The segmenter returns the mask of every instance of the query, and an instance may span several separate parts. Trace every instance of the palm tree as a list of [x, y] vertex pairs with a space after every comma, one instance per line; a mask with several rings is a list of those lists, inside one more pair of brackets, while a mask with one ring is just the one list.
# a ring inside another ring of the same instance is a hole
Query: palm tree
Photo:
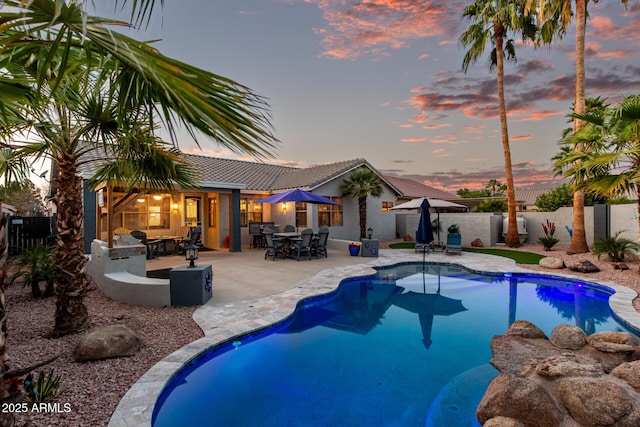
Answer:
[[370, 195], [374, 197], [380, 197], [383, 192], [382, 183], [378, 175], [368, 168], [363, 167], [352, 171], [348, 178], [341, 184], [342, 196], [351, 197], [358, 200], [359, 212], [359, 217], [360, 239], [366, 238], [367, 210], [367, 197]]
[[[105, 19], [88, 15], [83, 8], [84, 2], [44, 0], [23, 1], [7, 0], [0, 7], [0, 20], [4, 24], [0, 37], [0, 69], [4, 70], [0, 83], [9, 82], [13, 92], [0, 92], [0, 116], [5, 133], [27, 131], [39, 138], [22, 141], [14, 139], [3, 145], [14, 150], [19, 158], [42, 157], [53, 160], [60, 171], [52, 183], [57, 189], [57, 240], [54, 252], [56, 267], [56, 316], [54, 334], [61, 335], [83, 329], [87, 324], [87, 312], [82, 300], [88, 280], [84, 272], [81, 181], [79, 172], [89, 159], [98, 157], [116, 159], [116, 163], [104, 166], [94, 178], [122, 182], [129, 188], [166, 188], [172, 183], [191, 185], [194, 179], [193, 171], [183, 164], [178, 150], [153, 136], [158, 122], [165, 126], [175, 145], [177, 125], [183, 125], [195, 140], [198, 132], [235, 151], [266, 157], [278, 141], [271, 135], [267, 102], [248, 88], [231, 80], [166, 57], [149, 45], [112, 30], [108, 26], [129, 26], [127, 22]], [[132, 18], [138, 21], [147, 19], [155, 1], [133, 1]]]
[[491, 42], [494, 46], [490, 55], [490, 69], [497, 68], [497, 84], [502, 141], [506, 175], [508, 215], [508, 229], [506, 243], [509, 247], [516, 247], [520, 245], [517, 226], [515, 194], [510, 147], [508, 133], [507, 118], [504, 94], [504, 62], [505, 56], [508, 61], [516, 61], [514, 40], [507, 38], [509, 32], [520, 32], [524, 40], [534, 38], [535, 30], [532, 20], [523, 14], [524, 2], [504, 0], [477, 0], [472, 4], [464, 9], [463, 16], [472, 21], [471, 26], [460, 36], [460, 42], [465, 48], [469, 47], [463, 61], [463, 69], [466, 73], [471, 63], [475, 62], [484, 52], [487, 43]]
[[[572, 0], [526, 0], [525, 13], [531, 13], [536, 10], [541, 26], [540, 36], [543, 43], [550, 43], [556, 36], [563, 36], [574, 14], [572, 7]], [[586, 108], [585, 97], [585, 45], [587, 10], [588, 0], [575, 0], [575, 21], [576, 25], [575, 48], [575, 75], [576, 73], [574, 111], [576, 115], [574, 119], [574, 133], [578, 133], [584, 122], [578, 118], [584, 113]], [[584, 189], [577, 185], [574, 189], [573, 214], [574, 226], [570, 245], [567, 252], [571, 254], [588, 252], [584, 220]], [[574, 151], [581, 152], [585, 147], [578, 142], [574, 147]], [[620, 0], [626, 6], [628, 0]], [[575, 168], [581, 168], [578, 163]]]
[[[601, 114], [584, 115], [580, 117], [586, 124], [576, 136], [585, 140], [595, 141], [589, 153], [580, 157], [580, 168], [571, 172], [586, 177], [585, 184], [588, 190], [600, 195], [615, 196], [620, 196], [628, 194], [630, 190], [640, 190], [640, 95], [626, 96], [616, 107], [609, 107], [605, 110], [601, 110]], [[640, 196], [638, 196], [638, 202], [639, 232], [640, 230]]]
[[485, 189], [490, 191], [490, 196], [495, 196], [499, 194], [502, 195], [503, 193], [507, 188], [507, 186], [501, 183], [496, 179], [490, 179], [485, 187]]

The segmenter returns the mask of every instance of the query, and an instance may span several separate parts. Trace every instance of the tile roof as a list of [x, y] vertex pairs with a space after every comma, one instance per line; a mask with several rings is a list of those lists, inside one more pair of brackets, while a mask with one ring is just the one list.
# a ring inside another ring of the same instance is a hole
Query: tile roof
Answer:
[[440, 190], [413, 180], [395, 176], [385, 175], [385, 179], [390, 182], [401, 191], [404, 197], [412, 198], [425, 197], [446, 200], [454, 200], [462, 198], [459, 195]]
[[515, 188], [514, 191], [516, 200], [524, 202], [524, 204], [534, 206], [537, 198], [537, 197], [547, 192], [551, 191], [551, 189], [545, 189], [523, 188], [525, 189], [519, 188]]
[[279, 176], [285, 173], [297, 170], [296, 168], [258, 162], [253, 162], [220, 158], [191, 154], [184, 154], [185, 160], [191, 164], [196, 166], [201, 170], [203, 182], [213, 182], [236, 183], [245, 184], [247, 190], [269, 191]]
[[265, 163], [226, 159], [190, 154], [184, 154], [186, 161], [196, 166], [202, 171], [202, 182], [212, 182], [245, 184], [247, 190], [268, 191], [277, 191], [298, 188], [312, 190], [335, 178], [350, 172], [358, 167], [365, 166], [377, 173], [393, 190], [400, 192], [394, 185], [390, 183], [364, 159], [360, 158], [356, 159], [301, 168], [289, 167]]
[[286, 190], [296, 188], [304, 188], [311, 190], [327, 182], [336, 177], [351, 171], [363, 165], [373, 169], [363, 158], [356, 159], [339, 162], [311, 166], [303, 169], [295, 169], [281, 174], [271, 187], [271, 190]]

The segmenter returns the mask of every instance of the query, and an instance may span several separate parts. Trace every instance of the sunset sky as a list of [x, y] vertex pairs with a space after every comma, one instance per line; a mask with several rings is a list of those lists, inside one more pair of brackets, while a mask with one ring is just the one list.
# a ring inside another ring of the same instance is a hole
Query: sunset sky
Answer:
[[[281, 142], [270, 162], [301, 167], [364, 157], [379, 171], [406, 177], [452, 192], [462, 187], [481, 188], [492, 177], [504, 181], [504, 162], [497, 109], [495, 71], [489, 71], [489, 45], [485, 55], [464, 74], [461, 67], [464, 51], [458, 41], [467, 24], [460, 15], [469, 1], [357, 0], [246, 0], [220, 1], [198, 0], [167, 1], [157, 12], [148, 31], [133, 34], [140, 39], [162, 39], [156, 45], [162, 53], [235, 80], [269, 99], [276, 136]], [[517, 187], [552, 187], [558, 183], [552, 177], [549, 158], [558, 152], [558, 142], [574, 99], [574, 28], [573, 24], [563, 40], [536, 50], [519, 42], [516, 63], [505, 66], [505, 89], [514, 172]], [[640, 37], [640, 1], [631, 0], [626, 12], [620, 1], [589, 2], [590, 18], [587, 25], [587, 96], [603, 96], [614, 102], [624, 95], [640, 94], [640, 62], [638, 44]], [[231, 159], [238, 157], [206, 140], [202, 153]], [[179, 145], [186, 152], [199, 152], [185, 134]], [[108, 16], [112, 10], [99, 10], [99, 15]]]

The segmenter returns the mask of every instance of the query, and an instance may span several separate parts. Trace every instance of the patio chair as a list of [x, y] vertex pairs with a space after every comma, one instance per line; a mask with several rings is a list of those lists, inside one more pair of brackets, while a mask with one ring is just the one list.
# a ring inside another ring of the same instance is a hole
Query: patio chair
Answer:
[[294, 226], [290, 224], [286, 224], [284, 228], [284, 232], [295, 232], [296, 230], [295, 226]]
[[249, 242], [249, 248], [260, 248], [264, 247], [264, 238], [260, 227], [260, 223], [256, 222], [248, 222]]
[[456, 253], [461, 256], [462, 247], [461, 240], [461, 234], [457, 233], [449, 233], [447, 236], [447, 240], [445, 250], [446, 254], [452, 253]]
[[328, 228], [324, 227], [319, 229], [318, 236], [312, 240], [312, 255], [318, 257], [322, 256], [327, 257], [327, 244], [329, 232]]
[[266, 250], [265, 255], [265, 259], [271, 258], [274, 262], [278, 258], [285, 259], [285, 247], [283, 241], [283, 239], [274, 237], [273, 234], [273, 230], [269, 229], [265, 229], [263, 234], [265, 241]]
[[183, 255], [185, 247], [190, 245], [199, 246], [201, 245], [201, 227], [199, 226], [193, 228], [189, 233], [188, 239], [178, 239], [175, 241], [176, 245], [176, 252]]
[[291, 255], [295, 257], [298, 261], [304, 257], [309, 260], [311, 259], [311, 243], [313, 235], [313, 230], [309, 228], [304, 230], [300, 234], [300, 239], [292, 240], [290, 247], [290, 251]]
[[428, 253], [430, 248], [430, 242], [424, 243], [418, 242], [418, 234], [417, 230], [415, 234], [416, 236], [416, 241], [415, 245], [414, 250], [416, 253], [420, 251]]
[[148, 240], [147, 235], [145, 232], [138, 230], [132, 230], [130, 233], [134, 238], [139, 240], [142, 244], [146, 246], [147, 249], [146, 254], [146, 259], [151, 259], [159, 257], [159, 246], [162, 240]]
[[125, 234], [130, 234], [131, 232], [131, 230], [125, 227], [117, 227], [114, 231], [114, 235]]

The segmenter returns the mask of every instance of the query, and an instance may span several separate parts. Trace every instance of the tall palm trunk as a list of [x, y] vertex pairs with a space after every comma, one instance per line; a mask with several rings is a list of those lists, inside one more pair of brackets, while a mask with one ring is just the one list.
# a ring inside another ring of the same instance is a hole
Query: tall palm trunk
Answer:
[[503, 51], [504, 35], [504, 29], [501, 22], [497, 21], [494, 24], [494, 31], [496, 43], [497, 76], [497, 80], [499, 103], [499, 110], [504, 158], [506, 175], [508, 214], [508, 228], [506, 240], [507, 246], [512, 247], [520, 246], [517, 227], [517, 223], [515, 201], [515, 195], [511, 157], [507, 121], [506, 109], [504, 97], [504, 55]]
[[[586, 7], [587, 0], [575, 0], [576, 6], [576, 13], [575, 17], [576, 27], [576, 80], [574, 113], [581, 115], [585, 113], [585, 56]], [[574, 189], [573, 202], [573, 218], [574, 222], [572, 236], [570, 245], [567, 251], [569, 254], [590, 252], [586, 240], [584, 209], [584, 189]], [[574, 134], [583, 126], [582, 120], [574, 119]], [[582, 144], [576, 144], [573, 150], [580, 152], [585, 149]]]
[[54, 335], [60, 336], [86, 329], [89, 322], [87, 309], [83, 302], [84, 293], [89, 283], [89, 278], [85, 271], [86, 260], [84, 255], [83, 228], [82, 181], [78, 174], [75, 155], [66, 153], [59, 156], [59, 173], [55, 180], [55, 184], [58, 189], [56, 197], [57, 214], [56, 225], [56, 244], [53, 255], [57, 271], [55, 284], [56, 304]]
[[[8, 246], [6, 240], [6, 219], [2, 213], [2, 203], [0, 200], [0, 401], [8, 397], [9, 393], [7, 386], [4, 380], [5, 373], [8, 371], [6, 350], [7, 328], [7, 315], [5, 305], [4, 291], [6, 282], [7, 268], [6, 264], [8, 256]], [[0, 426], [10, 426], [14, 425], [15, 419], [11, 412], [3, 411], [0, 414]]]
[[360, 235], [360, 239], [364, 239], [366, 236], [366, 231], [367, 209], [367, 196], [358, 198], [359, 210], [359, 219]]

